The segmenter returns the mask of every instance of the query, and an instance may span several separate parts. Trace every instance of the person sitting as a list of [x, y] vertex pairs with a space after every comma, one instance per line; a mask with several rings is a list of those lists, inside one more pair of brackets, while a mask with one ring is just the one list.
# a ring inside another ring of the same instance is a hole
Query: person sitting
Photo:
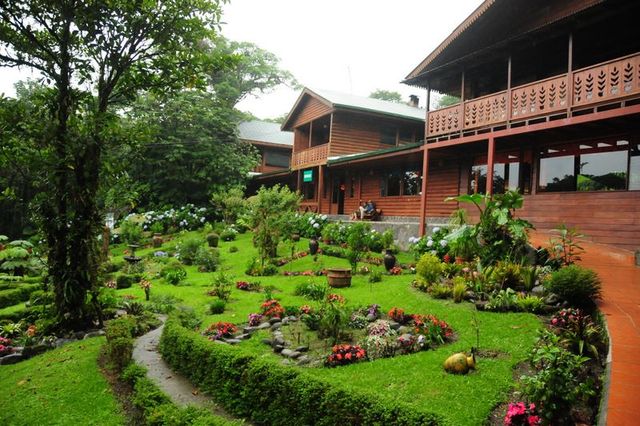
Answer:
[[364, 208], [363, 212], [362, 219], [374, 220], [378, 220], [382, 213], [381, 209], [377, 209], [375, 204], [372, 200], [368, 200]]

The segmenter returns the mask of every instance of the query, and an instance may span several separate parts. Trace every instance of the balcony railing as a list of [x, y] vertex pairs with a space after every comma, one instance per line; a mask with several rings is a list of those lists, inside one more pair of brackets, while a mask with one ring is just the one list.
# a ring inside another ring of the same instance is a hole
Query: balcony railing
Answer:
[[470, 100], [463, 103], [429, 112], [427, 118], [427, 137], [433, 137], [504, 125], [510, 122], [555, 115], [573, 108], [584, 108], [621, 100], [640, 94], [640, 53], [628, 56], [553, 77], [516, 87], [509, 90]]
[[325, 143], [311, 148], [293, 153], [291, 163], [291, 169], [299, 169], [305, 167], [316, 166], [314, 165], [324, 164], [328, 156], [328, 148], [329, 144]]

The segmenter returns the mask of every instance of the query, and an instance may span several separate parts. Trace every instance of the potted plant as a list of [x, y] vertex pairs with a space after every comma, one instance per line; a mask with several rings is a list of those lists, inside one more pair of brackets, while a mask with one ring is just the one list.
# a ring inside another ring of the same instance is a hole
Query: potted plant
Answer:
[[472, 259], [478, 248], [477, 238], [475, 230], [475, 227], [467, 225], [463, 225], [458, 228], [449, 234], [446, 238], [449, 241], [450, 251], [456, 258], [456, 263], [461, 263], [464, 261]]

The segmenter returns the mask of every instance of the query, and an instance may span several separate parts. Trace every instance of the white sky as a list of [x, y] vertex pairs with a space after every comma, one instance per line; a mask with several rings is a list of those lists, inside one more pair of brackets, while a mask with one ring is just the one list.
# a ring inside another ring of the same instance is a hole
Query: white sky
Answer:
[[[375, 89], [399, 91], [406, 100], [410, 94], [417, 94], [423, 107], [427, 93], [422, 89], [414, 88], [398, 83], [412, 70], [480, 4], [483, 0], [397, 0], [393, 2], [382, 0], [327, 0], [314, 2], [298, 0], [233, 0], [224, 7], [223, 28], [222, 33], [229, 39], [252, 42], [281, 58], [281, 67], [291, 72], [302, 85], [312, 88], [339, 91], [367, 97]], [[246, 99], [238, 105], [239, 110], [250, 111], [259, 118], [275, 117], [290, 111], [299, 93], [284, 87], [259, 97]], [[14, 95], [13, 84], [18, 80], [34, 76], [30, 71], [0, 68], [0, 92], [10, 96]]]

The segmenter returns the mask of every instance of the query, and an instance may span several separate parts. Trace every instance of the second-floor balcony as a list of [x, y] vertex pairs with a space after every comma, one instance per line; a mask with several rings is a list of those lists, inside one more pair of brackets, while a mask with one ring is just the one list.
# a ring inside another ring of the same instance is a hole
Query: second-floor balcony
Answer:
[[631, 55], [516, 87], [437, 110], [429, 112], [427, 116], [426, 139], [457, 136], [472, 132], [518, 123], [558, 116], [603, 105], [640, 97], [640, 53]]
[[329, 144], [325, 143], [314, 147], [298, 151], [293, 153], [291, 161], [291, 168], [293, 170], [325, 164], [328, 156], [328, 150]]

